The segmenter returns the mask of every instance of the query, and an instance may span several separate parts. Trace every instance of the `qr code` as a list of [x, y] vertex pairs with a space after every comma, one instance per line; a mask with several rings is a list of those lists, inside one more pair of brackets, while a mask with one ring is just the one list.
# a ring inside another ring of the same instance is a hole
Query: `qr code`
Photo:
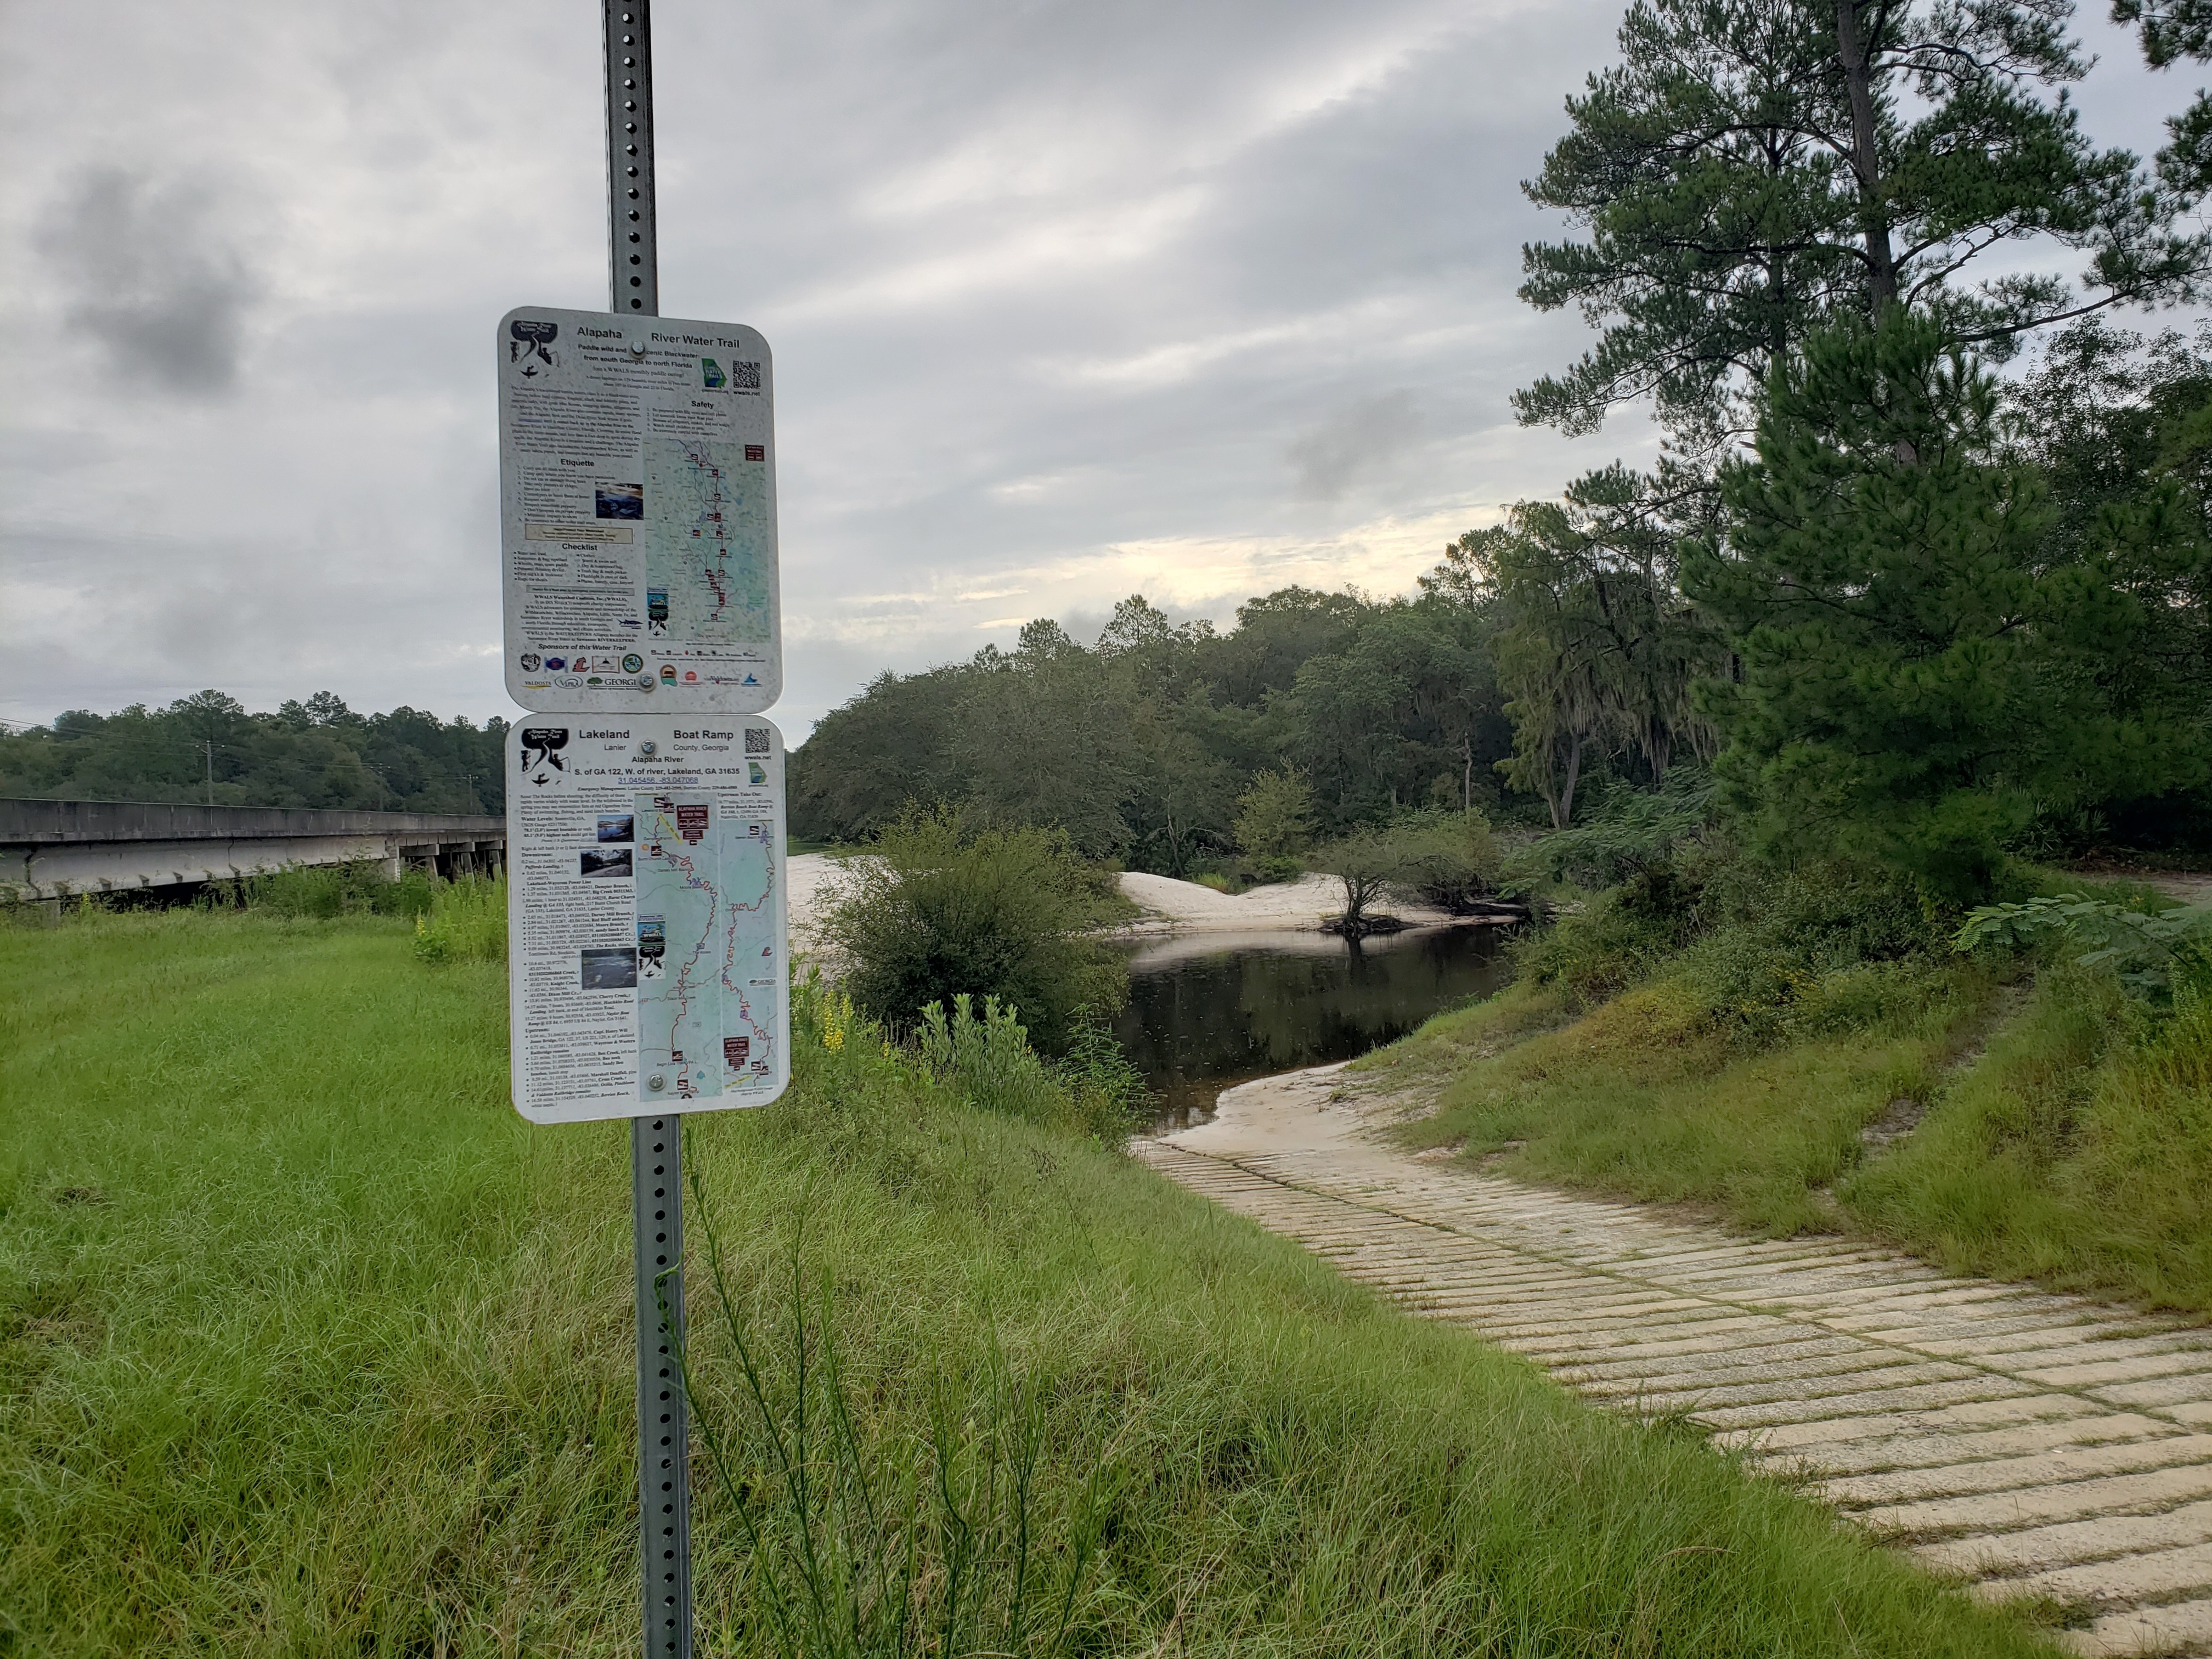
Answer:
[[770, 753], [770, 732], [766, 727], [756, 728], [747, 727], [744, 736], [744, 752], [749, 756], [764, 756]]
[[749, 362], [737, 362], [732, 364], [732, 385], [737, 389], [757, 390], [761, 388], [760, 364], [757, 361]]

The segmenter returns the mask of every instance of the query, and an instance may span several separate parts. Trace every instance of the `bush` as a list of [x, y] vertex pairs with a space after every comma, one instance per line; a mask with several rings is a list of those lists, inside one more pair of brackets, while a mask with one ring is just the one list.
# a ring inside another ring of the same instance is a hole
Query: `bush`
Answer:
[[1237, 848], [1250, 859], [1263, 862], [1294, 860], [1310, 843], [1315, 814], [1313, 792], [1304, 775], [1293, 768], [1280, 771], [1263, 770], [1255, 775], [1249, 787], [1238, 796], [1232, 831]]
[[504, 875], [487, 881], [469, 877], [442, 886], [434, 892], [428, 911], [416, 915], [414, 949], [417, 958], [426, 962], [505, 962], [507, 952], [507, 886]]
[[1522, 975], [1537, 983], [1559, 984], [1580, 1006], [1598, 1002], [1662, 971], [1678, 976], [1713, 1017], [1755, 1043], [1812, 1025], [1832, 1030], [1847, 1007], [1887, 1009], [1893, 999], [1912, 997], [1920, 975], [1942, 954], [1943, 927], [1924, 909], [1911, 876], [1869, 864], [1834, 860], [1783, 870], [1711, 838], [1674, 845], [1673, 860], [1656, 860], [1518, 947]]
[[2161, 1004], [2172, 999], [2179, 987], [2212, 980], [2212, 907], [2176, 907], [2148, 911], [2075, 892], [1980, 908], [1972, 911], [1954, 937], [1954, 948], [1967, 952], [1985, 945], [2021, 949], [2049, 938], [2065, 940], [2081, 967], [2111, 969], [2133, 994]]
[[1134, 1127], [1152, 1115], [1152, 1097], [1102, 1018], [1086, 1010], [1073, 1024], [1067, 1051], [1056, 1063], [1038, 1057], [1014, 1011], [987, 997], [979, 1013], [971, 998], [956, 996], [950, 1009], [934, 1002], [923, 1010], [911, 1044], [896, 1043], [879, 1024], [856, 1007], [849, 994], [811, 969], [792, 985], [794, 1053], [816, 1050], [849, 1078], [878, 1073], [907, 1085], [927, 1080], [968, 1106], [1121, 1146]]
[[1310, 862], [1314, 869], [1336, 878], [1342, 884], [1345, 903], [1341, 915], [1334, 925], [1346, 933], [1356, 935], [1373, 928], [1368, 913], [1399, 878], [1406, 868], [1403, 850], [1390, 830], [1367, 825], [1316, 848]]
[[1479, 901], [1495, 895], [1502, 861], [1487, 820], [1480, 811], [1451, 810], [1419, 812], [1401, 820], [1391, 831], [1400, 865], [1395, 884], [1414, 898], [1457, 915], [1470, 914]]
[[410, 867], [395, 879], [380, 860], [365, 860], [338, 865], [297, 867], [214, 884], [210, 896], [216, 903], [268, 910], [287, 916], [327, 919], [359, 915], [419, 916], [429, 911], [441, 884], [435, 874]]
[[1126, 910], [1110, 881], [1085, 865], [1060, 831], [1032, 827], [977, 828], [957, 808], [910, 810], [851, 862], [828, 896], [819, 931], [842, 959], [841, 980], [860, 1009], [897, 1035], [912, 1031], [926, 1006], [994, 998], [1022, 1018], [1049, 1052], [1066, 1046], [1082, 1009], [1117, 1007], [1126, 995], [1126, 973], [1119, 958], [1085, 934]]

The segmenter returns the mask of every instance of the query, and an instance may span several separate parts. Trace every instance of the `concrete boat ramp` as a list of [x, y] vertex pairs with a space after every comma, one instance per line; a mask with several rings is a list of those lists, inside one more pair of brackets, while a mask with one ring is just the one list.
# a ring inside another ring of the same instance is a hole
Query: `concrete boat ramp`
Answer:
[[1985, 1597], [2045, 1597], [2076, 1612], [2063, 1638], [2084, 1655], [2212, 1655], [2212, 1330], [2021, 1285], [1948, 1276], [1897, 1251], [1843, 1238], [1756, 1241], [1674, 1220], [1639, 1207], [1535, 1188], [1395, 1152], [1367, 1133], [1378, 1106], [1333, 1066], [1262, 1080], [1223, 1094], [1215, 1121], [1135, 1149], [1161, 1173], [1324, 1255], [1341, 1271], [1428, 1316], [1462, 1324], [1532, 1359], [1589, 1398], [1624, 1410], [1686, 1415], [1759, 1464], [1799, 1478], [1839, 1510]]

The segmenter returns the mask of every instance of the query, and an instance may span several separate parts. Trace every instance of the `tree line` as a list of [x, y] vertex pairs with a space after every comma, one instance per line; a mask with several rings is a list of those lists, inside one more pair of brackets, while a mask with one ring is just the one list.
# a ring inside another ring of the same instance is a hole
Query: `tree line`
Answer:
[[504, 744], [507, 722], [495, 716], [480, 727], [464, 716], [448, 720], [403, 706], [386, 714], [358, 714], [328, 690], [282, 703], [275, 713], [249, 713], [237, 698], [210, 689], [155, 709], [140, 703], [108, 715], [71, 710], [46, 725], [0, 734], [0, 794], [21, 798], [193, 803], [222, 805], [497, 814], [504, 812]]
[[[1558, 830], [1620, 786], [1660, 791], [1683, 764], [1707, 769], [1754, 849], [1876, 859], [1947, 902], [1984, 896], [2009, 853], [2203, 842], [2212, 810], [2212, 331], [2134, 332], [2118, 313], [2200, 300], [2212, 249], [2193, 216], [2212, 185], [2212, 100], [2200, 94], [2152, 159], [2093, 143], [2065, 90], [2087, 72], [2063, 0], [1637, 0], [1619, 31], [1620, 59], [1567, 101], [1569, 129], [1524, 189], [1581, 234], [1524, 249], [1525, 301], [1589, 317], [1599, 337], [1580, 360], [1514, 395], [1519, 419], [1583, 434], [1624, 404], [1648, 404], [1667, 434], [1656, 467], [1606, 466], [1459, 539], [1407, 598], [1289, 590], [1250, 602], [1221, 634], [1127, 600], [1095, 644], [1034, 622], [1014, 650], [875, 684], [827, 720], [794, 759], [793, 824], [823, 838], [866, 836], [910, 799], [963, 799], [1064, 830], [1087, 851], [1179, 874], [1234, 841], [1238, 800], [1267, 780], [1297, 775], [1328, 830], [1440, 805], [1489, 805], [1492, 776]], [[2118, 0], [2153, 64], [2212, 58], [2212, 27], [2195, 7]], [[2021, 243], [2077, 258], [2077, 277], [2022, 270]]]

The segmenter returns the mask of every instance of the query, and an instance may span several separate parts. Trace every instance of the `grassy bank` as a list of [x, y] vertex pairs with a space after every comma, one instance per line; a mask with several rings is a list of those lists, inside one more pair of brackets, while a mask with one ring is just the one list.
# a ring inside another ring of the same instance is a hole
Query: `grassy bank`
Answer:
[[[2035, 1634], [1938, 1586], [1685, 1436], [1598, 1415], [1471, 1337], [1402, 1318], [1303, 1253], [1170, 1187], [1102, 1145], [972, 1109], [842, 1023], [834, 1053], [810, 1012], [793, 1093], [770, 1110], [694, 1120], [694, 1156], [722, 1244], [732, 1324], [694, 1267], [702, 1419], [725, 1447], [730, 1484], [702, 1483], [698, 1603], [708, 1653], [887, 1651], [891, 1626], [932, 1620], [915, 1652], [2017, 1656], [2046, 1650]], [[531, 1130], [505, 1104], [503, 986], [493, 965], [418, 962], [404, 920], [287, 921], [252, 914], [118, 916], [0, 937], [11, 981], [0, 1087], [9, 1104], [0, 1172], [0, 1651], [15, 1654], [626, 1654], [635, 1643], [626, 1136], [617, 1125]]]
[[[2026, 957], [1962, 957], [1948, 948], [1949, 927], [1919, 916], [1843, 883], [1825, 902], [1814, 880], [1791, 878], [1731, 900], [1717, 921], [1686, 905], [1638, 908], [1639, 894], [1625, 885], [1528, 945], [1516, 984], [1488, 1003], [1441, 1017], [1397, 1046], [1359, 1063], [1437, 1101], [1437, 1111], [1405, 1132], [1414, 1145], [1455, 1146], [1464, 1159], [1518, 1178], [1702, 1206], [1725, 1224], [1761, 1233], [1856, 1230], [1885, 1237], [1949, 1267], [2212, 1314], [2212, 990], [2181, 975], [2172, 1006], [2130, 996], [2112, 971], [2080, 968], [2063, 945]], [[2146, 890], [2120, 884], [2113, 896], [2142, 905]]]

